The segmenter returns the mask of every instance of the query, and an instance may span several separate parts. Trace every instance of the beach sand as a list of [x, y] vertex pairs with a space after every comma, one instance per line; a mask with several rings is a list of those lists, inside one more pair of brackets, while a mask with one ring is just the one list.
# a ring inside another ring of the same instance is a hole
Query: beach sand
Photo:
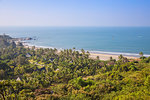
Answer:
[[[120, 55], [116, 55], [106, 54], [100, 54], [94, 53], [90, 53], [90, 56], [89, 57], [93, 59], [96, 59], [98, 55], [100, 60], [105, 60], [105, 61], [110, 59], [111, 56], [112, 58], [118, 60], [118, 56]], [[127, 56], [123, 56], [129, 59], [137, 59], [137, 57]]]

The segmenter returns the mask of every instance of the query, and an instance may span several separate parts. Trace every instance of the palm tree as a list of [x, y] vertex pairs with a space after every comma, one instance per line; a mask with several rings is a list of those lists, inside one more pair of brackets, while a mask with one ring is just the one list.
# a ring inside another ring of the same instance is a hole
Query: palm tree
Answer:
[[85, 53], [84, 49], [81, 49], [82, 54], [84, 55]]
[[140, 52], [139, 54], [142, 58], [143, 56], [143, 52]]
[[111, 62], [113, 59], [111, 55], [110, 60]]
[[74, 50], [77, 48], [73, 47], [73, 51]]
[[119, 56], [118, 55], [119, 60], [122, 60], [124, 58], [122, 54]]
[[98, 55], [96, 58], [98, 61], [100, 59]]
[[72, 55], [72, 49], [69, 49], [69, 55]]

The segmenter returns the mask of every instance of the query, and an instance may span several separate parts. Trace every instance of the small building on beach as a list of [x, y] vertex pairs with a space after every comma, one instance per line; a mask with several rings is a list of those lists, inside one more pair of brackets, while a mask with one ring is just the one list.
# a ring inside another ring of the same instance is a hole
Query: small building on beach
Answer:
[[28, 53], [27, 52], [26, 57], [28, 57], [28, 58], [32, 56], [32, 55]]
[[20, 77], [19, 77], [15, 80], [18, 81], [22, 81]]

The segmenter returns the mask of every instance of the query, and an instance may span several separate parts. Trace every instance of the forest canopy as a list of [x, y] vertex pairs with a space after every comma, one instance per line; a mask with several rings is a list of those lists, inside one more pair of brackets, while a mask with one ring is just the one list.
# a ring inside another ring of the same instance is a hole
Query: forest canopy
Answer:
[[43, 99], [54, 100], [149, 100], [150, 98], [150, 57], [143, 57], [143, 56], [139, 59], [128, 59], [120, 55], [118, 60], [112, 59], [105, 61], [98, 59], [93, 59], [89, 58], [90, 52], [85, 52], [82, 48], [81, 52], [75, 50], [75, 48], [71, 49], [66, 49], [59, 52], [57, 49], [43, 48], [38, 48], [34, 47], [30, 48], [26, 48], [22, 46], [17, 46], [14, 40], [13, 42], [11, 37], [5, 35], [0, 37], [0, 100], [33, 100], [35, 99], [39, 100]]

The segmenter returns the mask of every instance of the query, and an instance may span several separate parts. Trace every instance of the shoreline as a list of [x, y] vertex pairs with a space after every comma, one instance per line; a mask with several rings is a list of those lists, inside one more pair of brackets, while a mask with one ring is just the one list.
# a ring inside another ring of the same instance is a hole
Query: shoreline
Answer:
[[[100, 60], [103, 60], [106, 61], [106, 60], [110, 60], [110, 57], [112, 57], [114, 59], [118, 60], [118, 57], [120, 54], [122, 54], [124, 57], [128, 58], [128, 59], [138, 59], [139, 58], [139, 55], [137, 53], [136, 56], [129, 55], [130, 53], [125, 53], [128, 54], [128, 55], [123, 55], [124, 53], [115, 53], [113, 54], [113, 53], [111, 54], [111, 52], [102, 52], [100, 53], [97, 50], [95, 53], [94, 51], [89, 51], [90, 55], [89, 55], [89, 58], [91, 58], [91, 59], [96, 59], [98, 55], [99, 56]], [[32, 48], [33, 46], [35, 46], [35, 49], [40, 49], [40, 48], [51, 48], [51, 49], [54, 49], [54, 47], [36, 46], [36, 45], [32, 45], [28, 43], [23, 43], [23, 45], [25, 48]], [[58, 54], [61, 50], [64, 50], [64, 49], [58, 49], [58, 48], [56, 48], [58, 50]], [[80, 50], [75, 50], [80, 52]], [[88, 50], [85, 50], [85, 51], [88, 51]]]
[[[118, 57], [119, 55], [105, 54], [92, 53], [91, 52], [89, 57], [93, 59], [94, 59], [98, 58], [96, 57], [99, 56], [99, 59], [102, 60], [107, 61], [105, 60], [110, 60], [110, 56], [111, 57], [114, 59], [118, 60]], [[138, 59], [138, 57], [128, 56], [123, 56], [129, 59]]]

